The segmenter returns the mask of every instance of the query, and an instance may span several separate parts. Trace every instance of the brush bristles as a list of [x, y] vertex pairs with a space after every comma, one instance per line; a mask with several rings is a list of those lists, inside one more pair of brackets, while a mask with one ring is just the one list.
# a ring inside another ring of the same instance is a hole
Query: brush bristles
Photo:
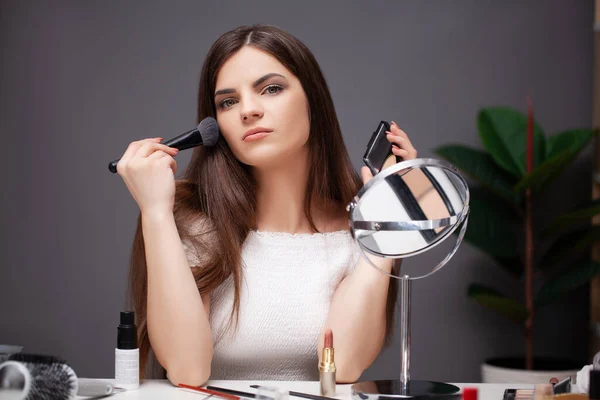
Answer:
[[16, 353], [9, 356], [8, 360], [16, 361], [24, 363], [41, 364], [48, 364], [59, 363], [66, 364], [65, 360], [58, 357], [48, 355], [44, 355], [21, 353]]
[[212, 146], [216, 144], [219, 137], [219, 130], [218, 125], [215, 119], [211, 117], [207, 117], [202, 120], [198, 126], [198, 130], [201, 136], [203, 146]]
[[12, 361], [16, 361], [21, 363], [29, 370], [31, 377], [31, 385], [27, 400], [39, 399], [42, 400], [67, 400], [75, 397], [78, 383], [76, 375], [72, 368], [65, 363], [62, 359], [53, 356], [37, 355], [17, 353], [8, 357]]

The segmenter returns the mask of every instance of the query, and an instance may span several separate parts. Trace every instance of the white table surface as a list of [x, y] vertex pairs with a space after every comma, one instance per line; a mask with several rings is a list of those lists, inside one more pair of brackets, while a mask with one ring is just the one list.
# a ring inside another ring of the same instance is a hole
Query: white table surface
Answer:
[[[173, 386], [168, 380], [145, 380], [140, 386], [139, 390], [134, 390], [121, 392], [107, 398], [110, 399], [130, 399], [161, 400], [168, 399], [179, 400], [179, 399], [200, 400], [207, 396], [203, 393], [190, 391]], [[238, 390], [252, 393], [256, 393], [256, 389], [250, 388], [250, 385], [255, 384], [275, 387], [281, 389], [313, 394], [319, 395], [319, 381], [236, 381], [210, 380], [205, 386], [215, 386]], [[502, 400], [503, 395], [505, 388], [529, 388], [533, 389], [533, 385], [521, 384], [492, 384], [470, 383], [453, 383], [457, 386], [462, 389], [466, 387], [474, 387], [478, 388], [479, 400]], [[345, 385], [338, 384], [336, 388], [336, 398], [346, 400], [351, 399], [351, 384]], [[302, 400], [301, 398], [290, 396], [290, 400]], [[86, 397], [77, 397], [77, 399], [86, 399]]]

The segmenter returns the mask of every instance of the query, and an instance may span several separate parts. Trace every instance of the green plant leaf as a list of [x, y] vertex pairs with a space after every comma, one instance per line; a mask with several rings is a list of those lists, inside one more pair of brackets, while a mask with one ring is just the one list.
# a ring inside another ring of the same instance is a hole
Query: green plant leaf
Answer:
[[555, 241], [545, 254], [539, 265], [539, 269], [545, 271], [549, 270], [552, 266], [566, 263], [574, 256], [586, 250], [594, 243], [600, 240], [600, 225], [577, 230], [561, 237]]
[[569, 150], [562, 151], [562, 153], [555, 157], [547, 160], [533, 170], [530, 174], [526, 175], [515, 185], [514, 190], [517, 193], [522, 193], [525, 189], [530, 188], [535, 192], [539, 191], [552, 181], [562, 172], [564, 168], [574, 157]]
[[516, 233], [516, 228], [518, 225], [518, 218], [506, 206], [504, 201], [496, 196], [492, 193], [480, 187], [472, 187], [470, 190], [470, 214], [467, 229], [464, 240], [477, 247], [495, 259], [500, 265], [505, 267], [512, 275], [520, 275], [519, 264], [510, 268], [506, 267], [503, 261], [518, 258], [518, 245]]
[[[491, 107], [482, 109], [478, 114], [477, 123], [479, 135], [485, 148], [491, 155], [496, 163], [505, 170], [517, 178], [522, 178], [526, 173], [526, 140], [527, 116], [519, 111], [508, 107]], [[546, 142], [541, 128], [538, 124], [534, 124], [534, 167], [543, 162], [546, 154]]]
[[555, 218], [541, 233], [541, 237], [547, 237], [573, 225], [577, 224], [590, 219], [600, 213], [600, 199], [596, 199], [574, 208], [566, 213]]
[[546, 158], [544, 162], [533, 170], [531, 173], [523, 177], [519, 183], [515, 186], [514, 190], [519, 193], [523, 191], [527, 188], [532, 188], [533, 191], [539, 191], [555, 179], [589, 142], [593, 137], [595, 133], [592, 129], [576, 129], [563, 132], [553, 135], [547, 139], [546, 148]]
[[472, 298], [480, 304], [501, 314], [517, 323], [522, 324], [528, 317], [529, 313], [525, 307], [520, 303], [501, 294], [494, 289], [478, 284], [470, 284], [468, 288], [468, 296]]
[[434, 152], [442, 157], [459, 169], [482, 186], [505, 199], [510, 203], [517, 204], [520, 202], [520, 196], [513, 192], [512, 185], [514, 178], [507, 173], [496, 164], [493, 159], [488, 153], [462, 145], [446, 145], [435, 148]]
[[592, 129], [574, 129], [558, 133], [548, 137], [546, 145], [546, 159], [550, 159], [561, 154], [564, 150], [568, 149], [575, 154], [581, 151], [589, 142], [597, 132]]
[[547, 305], [563, 296], [569, 292], [587, 283], [600, 273], [600, 263], [592, 261], [572, 267], [567, 268], [547, 281], [542, 287], [538, 293], [535, 302], [536, 307]]

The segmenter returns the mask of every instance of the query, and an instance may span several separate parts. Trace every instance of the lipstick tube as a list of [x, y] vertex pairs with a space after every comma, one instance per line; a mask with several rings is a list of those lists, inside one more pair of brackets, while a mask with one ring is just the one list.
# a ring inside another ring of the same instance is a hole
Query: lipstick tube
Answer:
[[336, 390], [336, 369], [334, 359], [333, 335], [331, 330], [326, 330], [325, 336], [324, 347], [322, 351], [322, 359], [319, 365], [320, 387], [320, 396], [334, 397]]

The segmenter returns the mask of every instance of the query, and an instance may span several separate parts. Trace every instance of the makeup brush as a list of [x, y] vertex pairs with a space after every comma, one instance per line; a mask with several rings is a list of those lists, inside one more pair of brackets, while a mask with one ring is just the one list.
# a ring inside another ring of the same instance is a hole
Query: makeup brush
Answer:
[[[218, 125], [215, 119], [211, 117], [207, 117], [200, 122], [197, 127], [174, 138], [162, 143], [167, 146], [180, 150], [184, 150], [202, 145], [207, 146], [212, 146], [217, 143], [219, 136], [219, 130]], [[120, 159], [109, 162], [109, 168], [110, 172], [115, 173], [117, 172], [117, 165]]]

